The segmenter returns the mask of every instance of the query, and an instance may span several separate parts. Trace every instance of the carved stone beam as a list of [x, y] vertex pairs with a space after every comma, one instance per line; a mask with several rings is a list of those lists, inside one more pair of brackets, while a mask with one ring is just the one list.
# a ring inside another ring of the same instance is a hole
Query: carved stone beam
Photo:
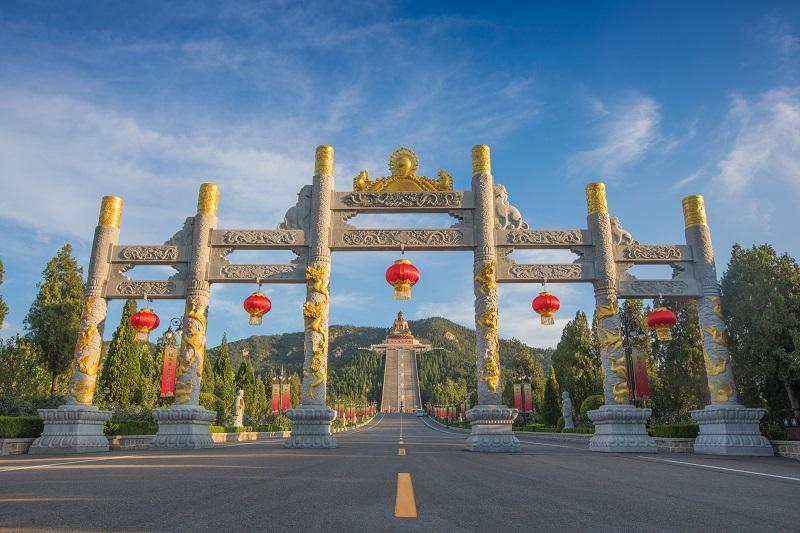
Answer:
[[140, 264], [168, 264], [180, 262], [189, 262], [190, 247], [169, 245], [164, 246], [158, 245], [118, 245], [113, 247], [111, 257], [111, 263]]
[[357, 192], [334, 193], [333, 210], [355, 210], [364, 212], [375, 211], [394, 213], [417, 212], [444, 212], [456, 209], [470, 209], [474, 208], [473, 192], [457, 191], [425, 192]]
[[567, 230], [542, 230], [520, 229], [503, 229], [495, 231], [495, 239], [498, 246], [512, 246], [519, 249], [540, 249], [577, 248], [583, 246], [588, 246], [592, 244], [590, 233], [586, 230], [579, 229]]
[[108, 299], [144, 299], [145, 297], [153, 299], [183, 299], [186, 295], [185, 281], [181, 280], [172, 280], [168, 281], [156, 280], [130, 280], [121, 275], [112, 275], [107, 285], [105, 297]]
[[497, 281], [507, 283], [541, 283], [545, 281], [554, 283], [565, 282], [591, 282], [595, 279], [593, 265], [586, 263], [544, 264], [519, 264], [510, 262], [501, 262], [498, 266]]
[[698, 283], [692, 279], [681, 279], [677, 280], [622, 280], [618, 282], [618, 298], [634, 298], [643, 299], [656, 298], [660, 296], [664, 297], [679, 298], [685, 297], [690, 298], [696, 298], [700, 296], [700, 289]]
[[212, 229], [211, 240], [211, 246], [228, 247], [236, 249], [287, 249], [305, 245], [305, 236], [303, 230], [279, 230], [259, 229], [255, 230], [239, 229]]
[[402, 246], [409, 250], [434, 250], [439, 249], [462, 250], [470, 250], [474, 248], [473, 230], [469, 228], [420, 229], [416, 228], [402, 229], [343, 229], [334, 228], [331, 233], [331, 250], [383, 250], [388, 251], [399, 250]]
[[305, 265], [287, 264], [224, 264], [212, 266], [209, 275], [209, 282], [242, 283], [305, 283]]
[[681, 261], [692, 261], [693, 259], [691, 246], [685, 245], [650, 245], [637, 244], [633, 245], [619, 245], [615, 246], [614, 255], [615, 261], [619, 262], [639, 264], [668, 264]]

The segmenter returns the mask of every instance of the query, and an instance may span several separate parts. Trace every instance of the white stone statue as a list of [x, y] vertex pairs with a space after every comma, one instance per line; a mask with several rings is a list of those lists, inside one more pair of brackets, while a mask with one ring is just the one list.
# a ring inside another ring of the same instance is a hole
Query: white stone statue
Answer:
[[234, 420], [233, 427], [243, 427], [244, 408], [245, 404], [243, 399], [244, 391], [241, 389], [239, 389], [234, 403]]
[[573, 414], [573, 406], [571, 398], [569, 392], [565, 391], [562, 394], [562, 414], [564, 421], [564, 429], [574, 429]]

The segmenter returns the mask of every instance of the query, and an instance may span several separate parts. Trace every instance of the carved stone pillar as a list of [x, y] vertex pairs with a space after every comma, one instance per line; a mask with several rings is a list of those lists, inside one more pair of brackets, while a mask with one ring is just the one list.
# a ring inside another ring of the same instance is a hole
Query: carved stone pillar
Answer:
[[473, 168], [472, 187], [475, 200], [474, 229], [475, 242], [474, 261], [474, 279], [477, 368], [478, 405], [469, 410], [466, 414], [471, 424], [471, 434], [467, 441], [467, 450], [482, 452], [518, 452], [520, 445], [512, 430], [512, 424], [518, 413], [516, 409], [509, 408], [502, 404], [500, 385], [498, 318], [498, 301], [496, 277], [496, 252], [494, 238], [494, 227], [495, 223], [493, 178], [491, 172], [489, 146], [476, 144], [472, 151], [472, 164]]
[[206, 332], [209, 296], [208, 269], [210, 257], [210, 240], [211, 230], [216, 228], [219, 196], [218, 186], [211, 183], [203, 183], [200, 188], [197, 213], [194, 219], [191, 254], [187, 275], [187, 293], [182, 328], [182, 339], [178, 364], [174, 403], [169, 409], [153, 409], [152, 413], [159, 425], [158, 433], [149, 445], [153, 449], [190, 449], [209, 448], [214, 445], [207, 428], [215, 418], [217, 413], [208, 410], [199, 405], [199, 400], [206, 345]]
[[309, 260], [306, 270], [307, 297], [302, 308], [305, 328], [304, 357], [301, 403], [299, 407], [287, 411], [286, 416], [292, 420], [292, 433], [283, 446], [287, 448], [336, 448], [338, 444], [330, 429], [331, 422], [335, 419], [336, 413], [326, 405], [329, 303], [331, 204], [334, 186], [334, 152], [332, 147], [323, 145], [316, 148], [315, 169], [313, 181], [309, 233], [306, 237], [309, 248]]
[[604, 378], [603, 382], [605, 405], [588, 413], [595, 426], [595, 433], [590, 442], [590, 448], [594, 451], [619, 452], [656, 452], [655, 442], [647, 433], [645, 425], [651, 414], [651, 410], [635, 408], [629, 402], [628, 376], [617, 297], [617, 274], [614, 260], [611, 224], [607, 206], [604, 183], [597, 182], [587, 185], [586, 191], [588, 214], [587, 221], [594, 249], [596, 278], [594, 285], [596, 306], [595, 317], [600, 346], [600, 355]]
[[101, 358], [103, 329], [105, 324], [107, 304], [103, 295], [110, 268], [110, 248], [118, 243], [120, 222], [123, 203], [121, 197], [107, 196], [102, 199], [99, 219], [95, 232], [86, 286], [86, 297], [74, 355], [73, 374], [66, 403], [57, 409], [39, 409], [38, 413], [44, 422], [43, 432], [30, 447], [29, 453], [76, 453], [109, 451], [109, 444], [103, 432], [104, 425], [112, 416], [111, 411], [103, 411], [92, 405]]
[[699, 319], [703, 337], [703, 347], [711, 404], [700, 410], [691, 411], [691, 416], [700, 424], [700, 431], [694, 445], [694, 452], [727, 455], [773, 455], [773, 449], [768, 440], [760, 434], [759, 422], [765, 411], [761, 409], [746, 408], [738, 404], [727, 342], [727, 331], [723, 319], [711, 237], [702, 196], [694, 195], [683, 199], [686, 241], [692, 248], [695, 265], [695, 275], [702, 294], [698, 302]]

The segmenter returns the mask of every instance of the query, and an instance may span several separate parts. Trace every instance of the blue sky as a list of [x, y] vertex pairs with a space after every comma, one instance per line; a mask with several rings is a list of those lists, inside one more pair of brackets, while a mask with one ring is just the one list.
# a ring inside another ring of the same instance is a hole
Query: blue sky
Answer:
[[[726, 265], [731, 245], [770, 242], [778, 249], [800, 257], [796, 208], [800, 194], [800, 6], [795, 2], [588, 2], [584, 3], [350, 2], [205, 3], [7, 2], [0, 4], [0, 250], [7, 276], [0, 290], [12, 310], [2, 335], [19, 332], [44, 264], [64, 242], [71, 242], [82, 265], [86, 266], [101, 195], [116, 194], [124, 198], [122, 243], [162, 243], [194, 212], [199, 183], [212, 180], [221, 186], [220, 227], [275, 227], [312, 173], [314, 146], [325, 143], [336, 147], [336, 190], [348, 190], [359, 169], [384, 176], [388, 154], [401, 145], [416, 150], [423, 174], [434, 175], [442, 167], [454, 177], [456, 189], [469, 188], [471, 145], [491, 144], [495, 179], [506, 186], [512, 202], [535, 229], [585, 227], [584, 184], [600, 179], [607, 183], [610, 208], [641, 243], [683, 243], [682, 196], [705, 194], [720, 273]], [[388, 326], [399, 307], [412, 319], [438, 314], [472, 326], [471, 255], [467, 253], [410, 253], [423, 274], [410, 302], [394, 303], [382, 274], [397, 254], [336, 253], [333, 258], [332, 323]], [[301, 329], [302, 286], [267, 287], [274, 306], [261, 328], [249, 327], [240, 305], [253, 286], [215, 286], [210, 309], [208, 343], [214, 346], [226, 330], [231, 338]], [[542, 328], [528, 306], [539, 287], [518, 285], [501, 287], [501, 335], [553, 347], [565, 322], [579, 309], [592, 310], [591, 288], [585, 284], [552, 287], [563, 301], [556, 327]], [[356, 226], [452, 223], [436, 218], [354, 219]], [[276, 261], [288, 255], [237, 252], [229, 258], [237, 262]], [[571, 261], [565, 253], [513, 254], [520, 261]], [[156, 302], [163, 321], [182, 312], [179, 302]], [[120, 302], [111, 304], [107, 339], [118, 321]], [[166, 276], [165, 270], [135, 270], [132, 277]], [[665, 271], [638, 272], [643, 277], [662, 277]]]

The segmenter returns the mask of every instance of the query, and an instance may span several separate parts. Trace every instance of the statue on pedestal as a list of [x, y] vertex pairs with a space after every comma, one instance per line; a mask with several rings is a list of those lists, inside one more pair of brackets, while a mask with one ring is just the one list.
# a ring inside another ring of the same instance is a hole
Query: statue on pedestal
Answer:
[[234, 402], [234, 420], [233, 427], [243, 427], [244, 408], [245, 404], [243, 398], [244, 392], [241, 388], [237, 391], [237, 395]]
[[571, 398], [569, 392], [565, 391], [562, 394], [562, 414], [564, 421], [564, 429], [574, 429], [573, 414], [573, 406]]
[[397, 318], [394, 322], [390, 336], [395, 337], [411, 337], [412, 335], [411, 331], [402, 311], [399, 311], [397, 317]]

